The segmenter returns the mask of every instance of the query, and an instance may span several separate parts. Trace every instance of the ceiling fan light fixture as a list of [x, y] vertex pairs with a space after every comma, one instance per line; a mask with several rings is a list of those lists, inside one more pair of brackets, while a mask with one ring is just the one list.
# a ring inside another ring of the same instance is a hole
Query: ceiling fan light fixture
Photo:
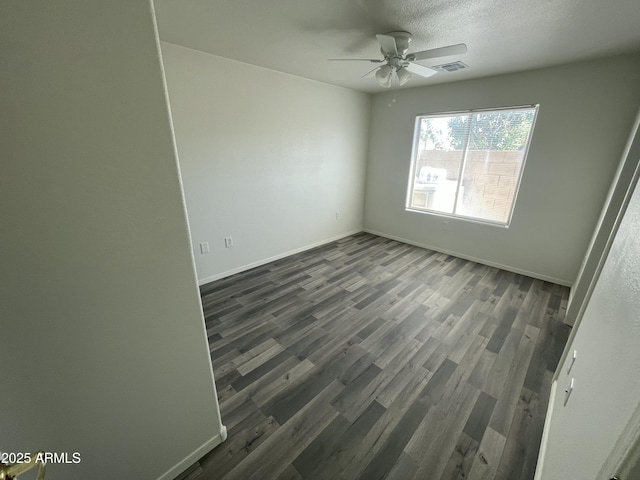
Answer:
[[388, 65], [382, 65], [376, 72], [375, 76], [377, 81], [380, 86], [387, 88], [391, 87], [391, 75], [393, 71], [392, 67]]
[[399, 84], [400, 85], [404, 85], [412, 76], [411, 72], [410, 72], [406, 69], [404, 67], [400, 67], [402, 68], [397, 69], [396, 73], [398, 78]]
[[412, 37], [411, 33], [404, 31], [395, 31], [376, 35], [383, 59], [329, 59], [336, 60], [365, 61], [370, 63], [383, 64], [378, 68], [367, 72], [363, 77], [368, 77], [375, 71], [376, 82], [382, 87], [389, 88], [393, 85], [403, 86], [414, 76], [428, 78], [442, 70], [450, 71], [457, 64], [464, 65], [460, 61], [433, 67], [427, 67], [415, 62], [417, 61], [463, 54], [467, 52], [467, 45], [462, 43], [415, 52], [407, 53]]
[[384, 79], [377, 78], [377, 81], [380, 86], [386, 88], [390, 88], [391, 86], [392, 81], [391, 80], [391, 75], [389, 75], [386, 79], [382, 78]]

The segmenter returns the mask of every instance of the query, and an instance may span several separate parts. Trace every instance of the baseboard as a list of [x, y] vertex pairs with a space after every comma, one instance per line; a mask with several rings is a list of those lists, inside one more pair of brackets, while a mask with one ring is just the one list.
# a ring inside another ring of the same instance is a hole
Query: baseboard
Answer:
[[376, 235], [394, 240], [416, 246], [465, 259], [478, 263], [498, 268], [504, 270], [538, 279], [563, 286], [571, 287], [572, 283], [565, 280], [548, 276], [535, 272], [533, 272], [502, 264], [478, 258], [450, 250], [445, 249], [424, 243], [414, 241], [365, 228], [363, 231]]
[[286, 257], [330, 243], [363, 231], [362, 229], [357, 229], [326, 239], [292, 250], [281, 253], [271, 257], [254, 262], [217, 274], [199, 279], [198, 282], [200, 286], [250, 269], [261, 266]]
[[214, 448], [224, 442], [227, 436], [227, 431], [225, 426], [223, 426], [220, 433], [217, 434], [202, 445], [159, 477], [157, 480], [173, 480], [185, 471]]
[[254, 262], [217, 274], [199, 279], [198, 282], [200, 286], [253, 268], [258, 267], [283, 258], [330, 243], [337, 240], [362, 232], [362, 231], [408, 244], [454, 256], [504, 270], [538, 279], [563, 286], [572, 287], [572, 282], [557, 278], [494, 262], [438, 247], [422, 242], [417, 242], [401, 237], [388, 234], [370, 229], [365, 228], [363, 229], [354, 230], [292, 250], [281, 253], [271, 257]]

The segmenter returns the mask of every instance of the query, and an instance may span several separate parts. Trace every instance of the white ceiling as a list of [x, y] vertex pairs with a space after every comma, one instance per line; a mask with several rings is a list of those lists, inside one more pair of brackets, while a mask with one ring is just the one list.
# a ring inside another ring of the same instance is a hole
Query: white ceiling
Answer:
[[154, 0], [161, 40], [251, 64], [365, 92], [382, 91], [373, 77], [360, 77], [376, 66], [366, 62], [328, 62], [327, 58], [381, 58], [375, 34], [398, 30], [410, 31], [414, 37], [408, 53], [458, 43], [466, 43], [469, 50], [465, 55], [420, 62], [427, 66], [460, 60], [470, 67], [459, 72], [442, 72], [428, 79], [413, 77], [404, 88], [519, 71], [640, 50], [640, 0], [330, 0]]

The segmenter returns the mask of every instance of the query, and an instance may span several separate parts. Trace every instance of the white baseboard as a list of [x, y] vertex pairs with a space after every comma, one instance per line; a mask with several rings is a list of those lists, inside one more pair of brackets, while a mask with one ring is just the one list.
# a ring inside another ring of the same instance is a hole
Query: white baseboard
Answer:
[[179, 475], [185, 471], [214, 448], [226, 440], [227, 434], [227, 430], [225, 426], [222, 426], [221, 432], [216, 435], [207, 441], [202, 445], [159, 477], [157, 480], [174, 480]]
[[254, 262], [214, 275], [199, 279], [198, 282], [200, 286], [250, 269], [273, 262], [291, 255], [318, 247], [363, 231], [362, 229], [357, 229], [326, 239], [292, 250], [281, 253], [271, 257]]
[[563, 286], [572, 287], [572, 282], [538, 273], [494, 262], [438, 247], [425, 243], [415, 241], [373, 230], [365, 228], [361, 230], [354, 230], [292, 250], [281, 253], [271, 257], [248, 264], [217, 274], [199, 279], [198, 282], [200, 286], [271, 262], [338, 240], [363, 231], [369, 233], [401, 242], [461, 258], [515, 273], [520, 274]]
[[414, 241], [365, 228], [363, 231], [376, 235], [423, 248], [454, 256], [479, 263], [515, 273], [531, 277], [552, 283], [569, 287], [573, 286], [571, 282], [561, 279], [552, 277], [545, 275], [494, 262], [438, 247], [424, 243]]

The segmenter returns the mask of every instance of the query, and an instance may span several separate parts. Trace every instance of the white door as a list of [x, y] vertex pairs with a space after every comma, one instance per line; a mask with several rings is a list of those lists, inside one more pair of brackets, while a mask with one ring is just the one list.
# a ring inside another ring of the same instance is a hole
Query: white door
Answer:
[[[579, 324], [565, 361], [560, 365], [551, 395], [550, 404], [536, 476], [537, 480], [579, 479], [584, 480], [607, 480], [615, 474], [619, 465], [611, 462], [618, 449], [622, 452], [634, 438], [625, 427], [636, 423], [634, 413], [640, 404], [640, 188], [635, 187], [603, 267]], [[578, 353], [574, 362], [572, 353], [575, 349]]]

